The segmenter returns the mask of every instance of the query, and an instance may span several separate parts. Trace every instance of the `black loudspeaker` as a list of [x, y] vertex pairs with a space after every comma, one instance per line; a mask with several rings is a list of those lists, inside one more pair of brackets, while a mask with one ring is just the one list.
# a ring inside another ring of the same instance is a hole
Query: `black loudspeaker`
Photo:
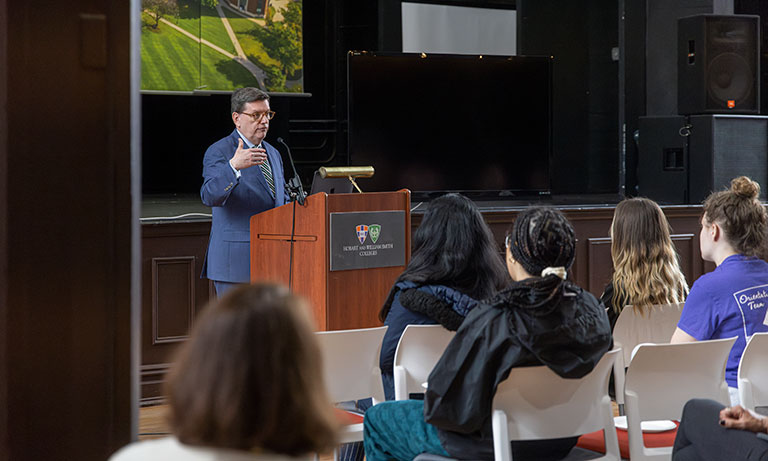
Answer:
[[638, 125], [638, 191], [640, 195], [648, 197], [664, 204], [700, 204], [711, 192], [728, 188], [732, 178], [745, 175], [761, 184], [761, 199], [765, 200], [768, 183], [768, 117], [737, 115], [697, 115], [688, 117], [677, 116], [640, 117]]
[[683, 204], [688, 203], [687, 138], [688, 131], [686, 118], [682, 116], [651, 116], [639, 118], [638, 129], [638, 194], [647, 197], [663, 204]]
[[745, 114], [758, 114], [760, 109], [759, 16], [745, 15], [697, 15], [678, 19], [678, 114], [728, 113]]
[[758, 182], [761, 186], [760, 200], [765, 200], [768, 187], [768, 116], [699, 115], [689, 117], [690, 133], [688, 144], [690, 165], [689, 184], [689, 203], [700, 203], [713, 191], [729, 188], [731, 179], [744, 175]]
[[[645, 21], [643, 35], [644, 42], [641, 55], [627, 56], [630, 61], [642, 57], [643, 63], [644, 75], [645, 95], [643, 96], [645, 107], [643, 115], [652, 116], [661, 116], [678, 115], [677, 74], [678, 51], [676, 47], [669, 44], [676, 44], [679, 18], [702, 14], [732, 15], [734, 11], [733, 0], [646, 0], [638, 3], [645, 3]], [[627, 33], [633, 34], [632, 18], [630, 16]], [[633, 9], [632, 2], [624, 1], [626, 8]], [[631, 54], [637, 51], [626, 49], [626, 53]], [[638, 76], [628, 75], [630, 81]], [[635, 61], [634, 65], [640, 64]]]

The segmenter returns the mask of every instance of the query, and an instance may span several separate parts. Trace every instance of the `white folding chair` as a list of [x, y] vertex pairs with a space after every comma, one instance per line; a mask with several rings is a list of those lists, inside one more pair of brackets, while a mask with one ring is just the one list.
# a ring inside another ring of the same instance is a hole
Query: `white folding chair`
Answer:
[[395, 353], [393, 365], [395, 400], [407, 400], [410, 393], [424, 393], [422, 385], [427, 379], [432, 370], [455, 333], [446, 329], [440, 325], [407, 325], [400, 339]]
[[620, 461], [620, 454], [610, 398], [608, 394], [608, 378], [615, 358], [619, 353], [617, 348], [605, 354], [592, 371], [581, 379], [564, 379], [545, 366], [513, 368], [507, 379], [498, 386], [493, 403], [492, 425], [495, 461], [508, 461], [512, 460], [510, 440], [522, 440], [549, 439], [580, 435], [600, 430], [604, 430], [606, 455], [596, 459]]
[[680, 420], [685, 402], [693, 398], [706, 398], [718, 401], [727, 406], [730, 401], [728, 388], [725, 382], [725, 364], [732, 346], [736, 338], [732, 338], [676, 344], [642, 344], [637, 346], [633, 354], [626, 376], [624, 393], [628, 430], [629, 456], [632, 461], [657, 460], [667, 460], [671, 458], [672, 447], [646, 448], [643, 441], [641, 426], [641, 421], [660, 420]]
[[738, 389], [740, 402], [742, 406], [753, 411], [758, 407], [768, 406], [768, 333], [756, 333], [752, 335], [745, 348], [741, 358], [738, 370]]
[[[339, 402], [357, 400], [372, 397], [375, 403], [384, 400], [384, 396], [379, 363], [379, 352], [387, 326], [373, 328], [319, 332], [315, 332], [322, 355], [324, 380], [332, 401]], [[363, 423], [345, 426], [340, 436], [340, 443], [348, 443], [363, 440]], [[334, 459], [338, 458], [335, 450]]]
[[619, 315], [615, 325], [613, 334], [614, 342], [614, 347], [623, 349], [615, 361], [613, 371], [616, 403], [618, 404], [620, 414], [624, 415], [624, 395], [625, 369], [630, 363], [631, 353], [638, 344], [645, 343], [669, 343], [680, 319], [684, 303], [653, 305], [644, 313], [637, 312], [631, 305], [625, 306]]

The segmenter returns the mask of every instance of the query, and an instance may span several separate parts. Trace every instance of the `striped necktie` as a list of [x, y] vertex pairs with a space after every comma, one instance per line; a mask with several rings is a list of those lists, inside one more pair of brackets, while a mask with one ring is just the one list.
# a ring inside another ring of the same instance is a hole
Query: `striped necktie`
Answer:
[[259, 165], [266, 181], [270, 189], [272, 196], [274, 197], [276, 193], [271, 167], [267, 158], [264, 162]]

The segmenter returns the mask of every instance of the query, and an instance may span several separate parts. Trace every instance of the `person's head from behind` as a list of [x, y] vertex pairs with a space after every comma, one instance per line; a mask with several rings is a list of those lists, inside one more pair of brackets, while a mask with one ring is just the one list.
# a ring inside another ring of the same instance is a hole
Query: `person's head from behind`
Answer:
[[281, 286], [265, 283], [240, 287], [228, 293], [207, 309], [197, 323], [189, 341], [181, 349], [169, 378], [166, 390], [170, 406], [170, 422], [174, 435], [184, 444], [242, 450], [256, 449], [290, 455], [322, 451], [333, 447], [336, 425], [323, 380], [320, 355], [305, 302]]
[[689, 288], [680, 269], [677, 254], [671, 239], [671, 231], [669, 223], [661, 208], [653, 201], [646, 198], [633, 198], [624, 200], [617, 205], [611, 227], [611, 252], [614, 269], [612, 279], [614, 287], [614, 307], [618, 312], [625, 306], [619, 305], [629, 301], [636, 309], [643, 310], [654, 304], [682, 303]]
[[476, 205], [469, 199], [459, 194], [451, 193], [433, 200], [429, 203], [420, 225], [415, 233], [411, 261], [399, 280], [405, 280], [446, 285], [456, 289], [477, 299], [482, 299], [492, 295], [506, 283], [506, 275], [493, 236]]
[[575, 241], [574, 230], [564, 215], [556, 209], [545, 207], [529, 207], [520, 213], [508, 231], [505, 239], [507, 268], [511, 277], [517, 281], [533, 277], [555, 277], [559, 280], [564, 280], [568, 270], [573, 262], [575, 254]]
[[235, 90], [231, 97], [231, 108], [232, 120], [237, 128], [249, 141], [255, 145], [259, 145], [266, 135], [269, 128], [269, 122], [273, 117], [275, 113], [270, 110], [269, 95], [265, 92], [259, 89], [250, 87], [246, 87]]
[[760, 192], [760, 184], [742, 175], [732, 180], [729, 189], [712, 193], [705, 201], [703, 207], [704, 213], [701, 219], [700, 247], [703, 259], [719, 263], [730, 254], [736, 253], [748, 256], [763, 256], [765, 251], [766, 225], [766, 211], [758, 199]]

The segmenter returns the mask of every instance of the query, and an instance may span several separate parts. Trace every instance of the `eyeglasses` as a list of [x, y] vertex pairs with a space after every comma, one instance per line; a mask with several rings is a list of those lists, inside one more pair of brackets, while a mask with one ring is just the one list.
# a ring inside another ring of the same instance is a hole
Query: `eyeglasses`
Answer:
[[276, 112], [269, 110], [270, 111], [262, 112], [254, 112], [252, 113], [240, 112], [242, 115], [246, 115], [251, 116], [254, 122], [259, 122], [262, 118], [262, 117], [266, 116], [267, 120], [271, 120], [275, 117]]
[[505, 238], [505, 245], [508, 249], [510, 247], [511, 243], [511, 234], [507, 234]]

